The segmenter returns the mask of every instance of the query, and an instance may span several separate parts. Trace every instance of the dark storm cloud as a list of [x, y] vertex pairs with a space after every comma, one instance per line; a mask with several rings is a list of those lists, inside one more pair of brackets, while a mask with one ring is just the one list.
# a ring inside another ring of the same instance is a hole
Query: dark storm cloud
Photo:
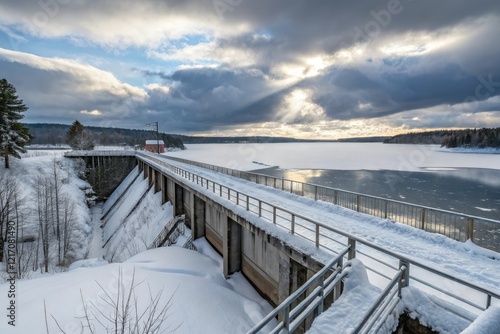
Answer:
[[[170, 88], [168, 94], [149, 92], [150, 98], [147, 105], [148, 110], [154, 110], [170, 124], [179, 129], [186, 131], [210, 130], [218, 126], [259, 122], [271, 119], [272, 114], [266, 109], [261, 109], [250, 112], [241, 112], [242, 108], [264, 98], [265, 95], [272, 91], [265, 79], [263, 73], [254, 70], [213, 68], [194, 68], [175, 71], [170, 75], [159, 73], [154, 73], [163, 78]], [[155, 74], [150, 72], [149, 76]]]
[[240, 22], [248, 22], [263, 32], [268, 32], [277, 42], [282, 52], [275, 52], [276, 57], [288, 57], [290, 52], [294, 55], [318, 51], [333, 52], [344, 46], [348, 46], [358, 42], [369, 42], [380, 37], [417, 31], [433, 31], [452, 27], [462, 22], [484, 16], [500, 14], [500, 2], [493, 0], [468, 1], [464, 0], [454, 1], [448, 0], [428, 1], [394, 0], [365, 0], [353, 2], [341, 1], [296, 1], [282, 0], [280, 1], [243, 1], [231, 11], [227, 11], [224, 16], [224, 21], [236, 24]]
[[[3, 76], [12, 78], [40, 116], [66, 120], [75, 116], [82, 110], [99, 110], [104, 114], [94, 122], [111, 122], [121, 114], [132, 124], [159, 119], [178, 131], [206, 131], [224, 127], [280, 120], [284, 99], [296, 90], [312, 91], [312, 101], [323, 108], [327, 118], [338, 120], [386, 117], [406, 111], [487, 99], [500, 94], [500, 69], [498, 65], [500, 22], [500, 2], [495, 0], [452, 0], [422, 1], [400, 0], [323, 1], [285, 0], [263, 1], [211, 1], [67, 1], [51, 16], [38, 2], [19, 0], [0, 4], [0, 27], [5, 24], [6, 30], [18, 27], [41, 11], [50, 19], [47, 24], [31, 34], [49, 38], [82, 38], [88, 42], [111, 48], [143, 47], [145, 51], [155, 51], [160, 55], [175, 46], [174, 50], [183, 49], [175, 43], [194, 35], [205, 35], [215, 49], [207, 61], [200, 59], [199, 64], [217, 63], [218, 67], [188, 68], [173, 71], [143, 70], [144, 77], [159, 78], [168, 89], [133, 87], [144, 92], [144, 96], [119, 82], [109, 89], [101, 85], [108, 80], [95, 80], [70, 69], [44, 68], [0, 60]], [[286, 87], [278, 81], [288, 78], [279, 66], [302, 66], [305, 59], [319, 55], [328, 57], [357, 43], [365, 49], [362, 55], [354, 54], [351, 62], [333, 62], [316, 76], [292, 82]], [[381, 49], [389, 43], [412, 43], [414, 37], [418, 52], [410, 56], [402, 54], [386, 55]], [[428, 41], [444, 39], [452, 38], [435, 50], [426, 50]], [[500, 107], [490, 102], [485, 110], [499, 111]], [[160, 24], [178, 18], [183, 19], [167, 27]], [[193, 65], [197, 62], [175, 58], [178, 62]], [[202, 24], [194, 28], [181, 26], [185, 24]], [[419, 41], [418, 36], [426, 37], [425, 43]], [[307, 116], [301, 119], [311, 121]]]
[[[492, 82], [493, 78], [500, 78], [500, 68], [490, 76], [480, 77], [466, 72], [456, 64], [448, 64], [433, 71], [418, 73], [411, 75], [403, 72], [383, 71], [376, 73], [376, 77], [369, 77], [356, 69], [335, 69], [324, 75], [303, 82], [298, 86], [313, 88], [315, 95], [315, 102], [322, 106], [330, 118], [344, 120], [359, 118], [371, 118], [380, 117], [409, 110], [427, 108], [439, 105], [453, 105], [462, 103], [472, 96], [479, 100], [500, 94], [500, 80]], [[481, 86], [483, 82], [490, 82], [490, 86]], [[370, 104], [365, 108], [359, 106]], [[481, 92], [475, 97], [476, 92]]]

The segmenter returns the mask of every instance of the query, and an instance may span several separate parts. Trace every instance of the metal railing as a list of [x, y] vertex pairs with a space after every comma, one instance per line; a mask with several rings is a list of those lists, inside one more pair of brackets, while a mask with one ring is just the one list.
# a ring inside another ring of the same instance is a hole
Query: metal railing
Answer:
[[442, 234], [454, 240], [463, 242], [470, 239], [477, 245], [500, 253], [500, 221], [466, 214], [403, 202], [354, 192], [281, 178], [251, 172], [247, 172], [168, 156], [168, 159], [204, 168], [288, 192], [301, 196], [334, 204], [362, 213], [381, 218], [388, 219], [430, 232]]
[[[304, 284], [300, 287], [288, 297], [277, 307], [250, 330], [246, 334], [256, 334], [281, 314], [283, 320], [272, 330], [268, 333], [284, 333], [282, 334], [292, 333], [305, 321], [307, 317], [313, 313], [317, 316], [323, 312], [324, 308], [325, 297], [334, 291], [340, 284], [346, 273], [343, 269], [343, 258], [349, 252], [350, 246], [348, 246]], [[292, 304], [296, 302], [306, 293], [308, 289], [315, 286], [314, 290], [297, 305], [292, 308]]]
[[388, 317], [400, 301], [402, 296], [401, 292], [403, 287], [407, 286], [409, 277], [404, 274], [408, 273], [406, 265], [402, 263], [399, 270], [372, 305], [365, 313], [361, 321], [352, 333], [368, 334], [373, 327], [377, 328], [372, 333], [377, 333]]
[[179, 230], [179, 225], [184, 226], [185, 216], [181, 214], [180, 216], [176, 216], [171, 219], [165, 226], [148, 248], [149, 249], [156, 248], [162, 246], [165, 242], [169, 247], [176, 240], [179, 235], [184, 234], [184, 230]]
[[[426, 265], [419, 261], [391, 251], [380, 246], [344, 231], [314, 220], [301, 214], [273, 204], [201, 176], [157, 158], [146, 154], [138, 153], [137, 158], [158, 169], [189, 181], [194, 184], [205, 189], [221, 199], [231, 202], [266, 221], [283, 229], [289, 233], [310, 241], [319, 249], [339, 254], [346, 246], [350, 246], [348, 258], [357, 258], [361, 259], [368, 271], [378, 279], [388, 281], [400, 270], [399, 263], [404, 263], [407, 271], [408, 282], [420, 289], [463, 307], [476, 313], [483, 311], [491, 305], [493, 300], [500, 302], [500, 291], [494, 291], [449, 274], [442, 270]], [[474, 294], [475, 298], [465, 298], [461, 292], [464, 288]], [[438, 277], [439, 285], [432, 283], [436, 280], [428, 277]], [[467, 314], [456, 314], [466, 318]]]

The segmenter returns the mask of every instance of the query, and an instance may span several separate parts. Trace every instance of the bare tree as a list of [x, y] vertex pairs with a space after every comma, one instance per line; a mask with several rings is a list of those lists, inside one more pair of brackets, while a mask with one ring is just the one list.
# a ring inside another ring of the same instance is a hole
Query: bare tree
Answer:
[[[145, 308], [139, 307], [139, 301], [135, 291], [144, 282], [136, 283], [135, 276], [135, 269], [132, 276], [132, 280], [128, 288], [124, 283], [123, 273], [120, 267], [118, 277], [117, 291], [115, 295], [108, 291], [98, 282], [96, 282], [101, 289], [102, 295], [100, 302], [102, 302], [102, 306], [92, 302], [86, 302], [83, 293], [80, 292], [84, 315], [80, 324], [81, 328], [80, 334], [88, 333], [92, 334], [97, 332], [97, 328], [102, 327], [106, 333], [125, 334], [151, 334], [174, 333], [180, 326], [173, 328], [165, 323], [169, 316], [169, 312], [172, 302], [173, 295], [163, 303], [163, 289], [153, 296], [150, 286], [148, 286], [149, 296], [149, 300]], [[54, 316], [51, 316], [58, 328], [62, 333], [66, 334]], [[47, 334], [49, 331], [46, 310], [44, 307], [45, 312], [46, 328]]]
[[72, 234], [74, 227], [75, 217], [74, 213], [75, 205], [68, 196], [67, 196], [62, 199], [63, 205], [62, 229], [63, 233], [62, 232], [63, 244], [63, 257], [66, 262], [68, 255], [70, 248]]
[[43, 264], [46, 273], [49, 269], [49, 237], [50, 213], [50, 204], [51, 188], [50, 179], [42, 175], [38, 175], [36, 179], [36, 190], [37, 204], [38, 220], [39, 232], [38, 230], [39, 237], [38, 239], [41, 243], [43, 255]]
[[3, 261], [4, 247], [5, 247], [4, 243], [7, 238], [7, 224], [10, 220], [15, 219], [15, 211], [16, 207], [14, 203], [15, 198], [18, 192], [17, 188], [17, 184], [5, 171], [1, 171], [0, 174], [0, 262]]

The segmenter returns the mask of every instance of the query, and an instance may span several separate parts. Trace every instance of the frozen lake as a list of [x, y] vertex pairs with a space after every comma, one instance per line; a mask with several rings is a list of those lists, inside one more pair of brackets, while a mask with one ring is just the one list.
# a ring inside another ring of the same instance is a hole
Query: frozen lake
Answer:
[[500, 220], [500, 154], [464, 153], [451, 152], [443, 149], [436, 145], [400, 145], [376, 143], [282, 143], [278, 144], [209, 144], [187, 145], [187, 150], [179, 152], [170, 152], [165, 154], [225, 167], [244, 170], [256, 170], [260, 173], [275, 176], [378, 196], [382, 197]]

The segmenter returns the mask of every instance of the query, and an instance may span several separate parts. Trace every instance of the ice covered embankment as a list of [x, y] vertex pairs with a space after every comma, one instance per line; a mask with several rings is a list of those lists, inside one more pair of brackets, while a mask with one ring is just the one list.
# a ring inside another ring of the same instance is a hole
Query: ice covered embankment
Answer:
[[137, 166], [125, 179], [112, 194], [103, 206], [103, 214], [105, 218], [103, 222], [103, 242], [106, 246], [106, 259], [112, 262], [121, 262], [147, 249], [168, 222], [173, 216], [173, 207], [169, 202], [162, 204], [162, 196], [161, 192], [155, 193], [153, 187], [149, 186], [149, 180], [141, 178]]

